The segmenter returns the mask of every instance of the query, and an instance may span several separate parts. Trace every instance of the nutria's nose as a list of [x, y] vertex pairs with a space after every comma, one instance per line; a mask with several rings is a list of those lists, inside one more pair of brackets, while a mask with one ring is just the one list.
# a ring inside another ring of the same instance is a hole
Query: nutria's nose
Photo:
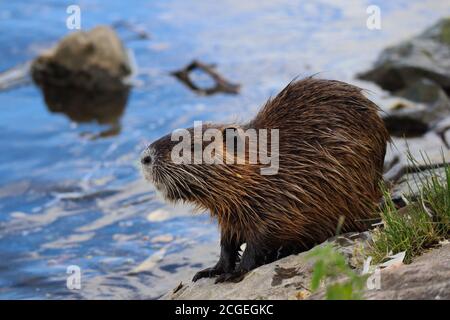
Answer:
[[141, 158], [141, 162], [143, 165], [147, 165], [151, 164], [152, 160], [151, 156], [150, 155], [146, 155]]

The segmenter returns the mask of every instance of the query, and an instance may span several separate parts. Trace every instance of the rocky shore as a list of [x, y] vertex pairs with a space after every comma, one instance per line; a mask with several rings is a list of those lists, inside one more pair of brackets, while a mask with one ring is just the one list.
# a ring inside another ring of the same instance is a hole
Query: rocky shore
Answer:
[[[445, 182], [445, 171], [442, 166], [450, 159], [449, 145], [445, 136], [450, 124], [450, 17], [440, 21], [417, 36], [398, 45], [388, 48], [382, 52], [372, 69], [359, 75], [361, 79], [374, 82], [394, 96], [399, 98], [399, 103], [392, 106], [384, 115], [384, 119], [393, 139], [393, 145], [400, 147], [390, 153], [385, 162], [385, 180], [390, 183], [392, 199], [400, 207], [405, 206], [405, 198], [413, 199], [418, 197], [421, 191], [418, 176], [425, 177], [433, 174]], [[260, 267], [252, 271], [239, 283], [214, 284], [214, 279], [202, 279], [194, 283], [187, 279], [179, 284], [173, 291], [163, 295], [163, 299], [324, 299], [324, 288], [311, 293], [310, 286], [314, 263], [307, 259], [309, 252], [304, 252], [297, 255], [293, 255]], [[363, 295], [365, 299], [450, 299], [450, 243], [444, 241], [417, 257], [409, 264], [405, 264], [401, 258], [395, 257], [393, 263], [386, 263], [377, 265], [380, 271], [378, 288], [366, 289]], [[326, 241], [335, 246], [346, 257], [348, 264], [359, 273], [363, 267], [354, 262], [359, 259], [361, 253], [371, 240], [373, 232], [368, 232], [342, 235]], [[407, 149], [418, 162], [413, 166], [408, 160]]]
[[[214, 284], [214, 279], [201, 279], [194, 283], [188, 279], [172, 291], [163, 296], [162, 299], [186, 300], [195, 299], [254, 299], [258, 300], [275, 299], [305, 300], [316, 299], [323, 299], [324, 295], [323, 288], [314, 293], [309, 290], [313, 268], [313, 263], [307, 259], [309, 252], [304, 252], [297, 255], [292, 255], [269, 264], [260, 267], [252, 271], [239, 283]], [[450, 299], [450, 244], [445, 243], [415, 259], [411, 264], [395, 263], [380, 270], [380, 288], [366, 289], [364, 293], [364, 299]], [[350, 264], [356, 258], [359, 251], [370, 238], [370, 234], [368, 232], [359, 234], [349, 234], [337, 237], [328, 242], [337, 246], [338, 250], [346, 256]]]

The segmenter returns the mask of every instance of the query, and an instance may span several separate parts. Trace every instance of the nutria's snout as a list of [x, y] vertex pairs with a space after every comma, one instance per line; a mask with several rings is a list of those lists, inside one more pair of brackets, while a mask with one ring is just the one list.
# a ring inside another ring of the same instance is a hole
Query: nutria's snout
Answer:
[[[170, 201], [174, 201], [179, 198], [178, 193], [173, 191], [175, 191], [179, 189], [174, 180], [167, 173], [174, 170], [171, 163], [168, 152], [165, 148], [159, 147], [161, 138], [150, 145], [141, 153], [140, 158], [141, 168], [144, 178], [155, 186], [156, 190], [165, 198]], [[168, 140], [165, 138], [161, 140]]]
[[153, 173], [153, 168], [156, 159], [155, 152], [151, 146], [149, 146], [141, 153], [140, 158], [141, 168], [143, 172], [145, 178], [150, 181], [153, 181], [153, 176], [152, 171]]
[[144, 165], [150, 165], [152, 161], [152, 157], [150, 155], [146, 155], [142, 157], [141, 158], [141, 164]]
[[143, 167], [144, 166], [148, 166], [152, 164], [153, 156], [152, 158], [153, 153], [149, 146], [142, 152], [140, 157], [140, 161]]

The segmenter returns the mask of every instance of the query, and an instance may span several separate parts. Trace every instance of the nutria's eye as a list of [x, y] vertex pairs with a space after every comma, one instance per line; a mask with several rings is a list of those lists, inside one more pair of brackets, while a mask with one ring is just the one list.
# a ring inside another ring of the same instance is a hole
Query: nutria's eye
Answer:
[[238, 132], [237, 133], [237, 128], [233, 127], [230, 127], [223, 129], [223, 139], [224, 143], [226, 143], [228, 138], [231, 139], [235, 139], [235, 141], [237, 140]]

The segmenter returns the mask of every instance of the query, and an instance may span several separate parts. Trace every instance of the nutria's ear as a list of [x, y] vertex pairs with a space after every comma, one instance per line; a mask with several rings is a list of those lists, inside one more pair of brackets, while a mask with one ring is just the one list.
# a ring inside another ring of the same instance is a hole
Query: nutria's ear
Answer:
[[242, 131], [242, 129], [239, 125], [231, 124], [229, 125], [223, 126], [222, 129], [223, 134], [225, 134], [228, 129], [230, 134], [231, 131], [231, 133], [239, 129], [241, 129]]
[[232, 139], [235, 138], [235, 139], [240, 136], [240, 132], [241, 130], [240, 126], [236, 125], [228, 125], [223, 127], [222, 132], [223, 137], [223, 141], [226, 142], [228, 136], [229, 137]]
[[227, 126], [222, 129], [223, 141], [224, 145], [230, 147], [234, 150], [236, 150], [237, 146], [240, 144], [242, 139], [241, 136], [243, 132], [241, 127], [237, 125], [230, 125], [228, 126]]

